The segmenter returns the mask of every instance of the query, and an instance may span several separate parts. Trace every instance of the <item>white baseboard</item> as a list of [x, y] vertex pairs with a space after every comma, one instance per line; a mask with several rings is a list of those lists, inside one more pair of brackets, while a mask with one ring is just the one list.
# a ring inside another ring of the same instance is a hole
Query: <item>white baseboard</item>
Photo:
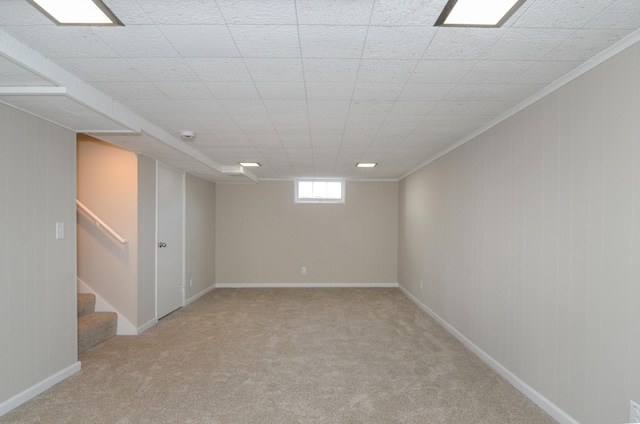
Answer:
[[81, 363], [78, 361], [66, 368], [52, 375], [0, 404], [0, 416], [1, 416], [30, 400], [62, 381], [81, 370]]
[[153, 319], [144, 324], [136, 329], [136, 335], [142, 334], [143, 332], [156, 325], [158, 321], [156, 318], [153, 318]]
[[411, 300], [424, 311], [441, 325], [491, 368], [537, 405], [548, 414], [561, 424], [580, 424], [576, 420], [540, 393], [523, 381], [504, 366], [468, 339], [461, 333], [418, 299], [399, 284], [399, 289]]
[[398, 283], [217, 283], [214, 288], [398, 288]]
[[216, 285], [213, 285], [206, 289], [205, 289], [191, 297], [185, 300], [185, 306], [205, 295], [216, 288]]
[[81, 293], [93, 293], [96, 297], [95, 311], [105, 311], [117, 313], [118, 320], [117, 327], [117, 335], [135, 335], [139, 334], [135, 326], [123, 316], [124, 315], [106, 301], [104, 299], [101, 295], [85, 283], [85, 282], [78, 278], [78, 291]]

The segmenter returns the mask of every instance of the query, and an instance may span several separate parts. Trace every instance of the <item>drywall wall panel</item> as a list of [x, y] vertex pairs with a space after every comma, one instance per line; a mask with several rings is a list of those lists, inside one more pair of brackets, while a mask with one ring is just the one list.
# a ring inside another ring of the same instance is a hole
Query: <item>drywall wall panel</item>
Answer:
[[453, 151], [400, 181], [399, 245], [399, 281], [401, 286], [519, 379], [544, 396], [549, 402], [581, 423], [628, 422], [629, 399], [640, 400], [639, 365], [640, 350], [637, 305], [640, 270], [640, 123], [640, 47], [636, 44]]
[[[398, 182], [346, 182], [346, 204], [298, 204], [294, 202], [294, 181], [264, 181], [254, 185], [218, 184], [216, 190], [216, 284], [280, 283], [362, 283], [395, 283], [397, 278], [397, 248]], [[301, 274], [302, 267], [306, 267], [306, 274]]]
[[[77, 355], [75, 278], [76, 258], [75, 203], [75, 134], [45, 121], [0, 104], [0, 196], [3, 200], [0, 204], [0, 342], [0, 404], [37, 385], [77, 363]], [[56, 223], [64, 224], [64, 238], [56, 238]]]
[[154, 321], [156, 317], [156, 303], [155, 299], [156, 287], [156, 161], [143, 155], [137, 154], [138, 210], [137, 224], [138, 232], [138, 238], [137, 301], [137, 324], [138, 328]]
[[186, 300], [196, 296], [213, 287], [215, 282], [215, 206], [216, 184], [186, 173], [185, 184], [185, 268]]

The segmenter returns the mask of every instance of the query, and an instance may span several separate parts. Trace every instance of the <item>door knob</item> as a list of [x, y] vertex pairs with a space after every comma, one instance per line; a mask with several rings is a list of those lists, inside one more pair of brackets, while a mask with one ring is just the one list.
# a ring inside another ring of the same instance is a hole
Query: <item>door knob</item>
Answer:
[[162, 242], [159, 242], [158, 245], [159, 248], [162, 248], [167, 246], [166, 243]]

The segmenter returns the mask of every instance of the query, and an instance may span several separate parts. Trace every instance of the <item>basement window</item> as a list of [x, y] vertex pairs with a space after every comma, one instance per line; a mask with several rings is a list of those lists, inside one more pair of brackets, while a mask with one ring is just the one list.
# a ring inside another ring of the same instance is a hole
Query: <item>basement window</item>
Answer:
[[295, 203], [345, 203], [345, 181], [333, 179], [299, 179], [295, 181]]

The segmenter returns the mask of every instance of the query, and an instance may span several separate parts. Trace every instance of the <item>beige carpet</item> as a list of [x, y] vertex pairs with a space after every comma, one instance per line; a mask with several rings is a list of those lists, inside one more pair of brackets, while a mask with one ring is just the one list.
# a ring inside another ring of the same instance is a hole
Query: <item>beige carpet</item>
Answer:
[[480, 424], [515, 423], [519, 424], [555, 422], [472, 354], [396, 289], [218, 289], [185, 308], [174, 313], [140, 336], [117, 336], [80, 356], [82, 371], [43, 394], [0, 418], [0, 423], [367, 423], [443, 423]]

